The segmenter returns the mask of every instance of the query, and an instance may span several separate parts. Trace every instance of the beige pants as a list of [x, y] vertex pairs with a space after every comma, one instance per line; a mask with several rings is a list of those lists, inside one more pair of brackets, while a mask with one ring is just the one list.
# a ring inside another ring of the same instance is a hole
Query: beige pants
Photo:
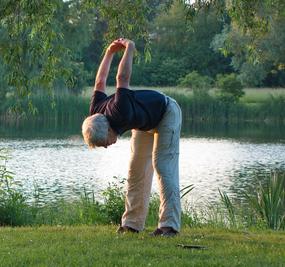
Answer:
[[131, 147], [131, 156], [129, 168], [127, 190], [126, 196], [125, 211], [122, 217], [122, 226], [128, 226], [140, 231], [144, 229], [145, 222], [148, 210], [153, 174], [153, 170], [157, 174], [158, 180], [160, 198], [159, 221], [158, 227], [172, 227], [175, 231], [180, 231], [181, 214], [181, 210], [179, 186], [179, 144], [181, 124], [181, 110], [175, 100], [168, 98], [168, 103], [166, 111], [158, 127], [148, 132], [136, 130], [132, 130]]

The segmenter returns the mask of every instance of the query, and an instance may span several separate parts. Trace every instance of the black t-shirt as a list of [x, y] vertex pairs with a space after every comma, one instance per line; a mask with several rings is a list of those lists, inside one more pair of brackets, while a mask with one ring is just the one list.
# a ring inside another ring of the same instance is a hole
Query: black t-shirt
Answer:
[[108, 96], [103, 92], [95, 90], [91, 99], [90, 110], [90, 115], [97, 113], [104, 114], [107, 118], [112, 129], [120, 135], [126, 131], [132, 129], [137, 129], [145, 131], [155, 128], [160, 121], [166, 109], [166, 104], [165, 95], [152, 90], [132, 90], [124, 88], [118, 88], [115, 94]]

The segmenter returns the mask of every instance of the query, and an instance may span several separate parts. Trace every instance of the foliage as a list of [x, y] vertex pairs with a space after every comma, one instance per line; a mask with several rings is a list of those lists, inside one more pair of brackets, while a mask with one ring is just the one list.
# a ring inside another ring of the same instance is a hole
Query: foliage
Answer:
[[265, 221], [268, 227], [275, 230], [284, 229], [285, 227], [285, 174], [274, 172], [267, 180], [266, 184], [264, 185], [261, 184], [257, 187], [256, 192], [253, 196], [248, 194], [246, 196], [251, 205], [252, 209]]
[[15, 188], [15, 184], [13, 180], [13, 173], [7, 169], [6, 165], [7, 155], [7, 151], [1, 148], [0, 151], [0, 225], [10, 225], [14, 226], [21, 225], [26, 221], [25, 214], [27, 210], [26, 200], [22, 193]]
[[[153, 36], [152, 43], [152, 62], [147, 67], [142, 64], [138, 66], [136, 72], [141, 73], [145, 73], [149, 80], [145, 85], [174, 85], [178, 83], [178, 79], [183, 77], [188, 73], [195, 71], [203, 75], [214, 77], [220, 72], [227, 72], [229, 68], [228, 60], [223, 58], [219, 53], [213, 51], [210, 44], [214, 35], [220, 32], [224, 24], [219, 20], [214, 10], [201, 9], [191, 21], [186, 21], [187, 10], [181, 1], [174, 1], [173, 5], [171, 5], [168, 12], [162, 11], [158, 15], [151, 26], [151, 31]], [[132, 81], [136, 84], [136, 81]]]
[[193, 71], [185, 76], [184, 78], [181, 78], [178, 80], [180, 88], [181, 87], [189, 87], [193, 89], [194, 96], [195, 95], [200, 95], [202, 96], [207, 95], [208, 91], [210, 90], [211, 84], [212, 81], [210, 77], [200, 75], [197, 71]]
[[[74, 0], [70, 1], [56, 0], [49, 1], [3, 0], [0, 4], [0, 102], [7, 93], [14, 95], [13, 110], [22, 111], [28, 107], [35, 114], [37, 110], [32, 103], [32, 96], [42, 89], [46, 88], [52, 98], [55, 91], [69, 91], [78, 95], [84, 87], [92, 83], [104, 49], [109, 41], [120, 36], [132, 38], [136, 41], [138, 56], [133, 70], [132, 83], [136, 85], [175, 85], [188, 74], [195, 71], [204, 76], [214, 77], [218, 74], [226, 74], [235, 71], [244, 85], [268, 86], [281, 86], [285, 84], [284, 57], [285, 34], [284, 29], [284, 2], [280, 0], [252, 1], [237, 1], [203, 0], [194, 2], [175, 0], [119, 1], [86, 1]], [[114, 84], [118, 58], [115, 57], [108, 82]], [[145, 54], [145, 60], [141, 60], [141, 54]], [[52, 107], [55, 102], [51, 99]]]
[[0, 104], [2, 104], [6, 99], [6, 95], [8, 91], [8, 86], [5, 79], [6, 71], [5, 66], [4, 66], [2, 61], [0, 57]]
[[181, 199], [185, 196], [189, 194], [194, 188], [194, 186], [195, 185], [191, 184], [187, 186], [186, 186], [180, 190], [181, 198]]
[[[59, 79], [65, 80], [72, 75], [76, 76], [79, 68], [72, 68], [74, 61], [80, 62], [80, 55], [78, 55], [78, 49], [82, 50], [83, 46], [88, 46], [88, 39], [84, 38], [82, 33], [88, 33], [94, 24], [89, 19], [91, 14], [95, 17], [103, 18], [107, 21], [108, 27], [108, 32], [105, 36], [105, 40], [109, 41], [120, 36], [136, 37], [136, 39], [144, 40], [145, 53], [149, 55], [148, 40], [148, 36], [146, 32], [146, 15], [148, 11], [146, 2], [138, 0], [134, 1], [122, 0], [119, 6], [115, 1], [82, 1], [76, 0], [72, 1], [52, 0], [54, 1], [5, 0], [0, 3], [0, 34], [1, 32], [0, 44], [1, 58], [7, 67], [7, 79], [8, 85], [12, 88], [17, 100], [23, 98], [27, 98], [29, 107], [31, 111], [35, 112], [30, 97], [34, 92], [40, 88], [46, 88], [52, 94], [55, 81]], [[22, 106], [21, 100], [14, 105], [15, 111], [20, 111]], [[78, 32], [77, 42], [72, 41], [68, 41], [68, 37], [75, 36], [74, 32]]]
[[[1, 56], [3, 61], [7, 67], [7, 84], [12, 87], [17, 98], [28, 98], [36, 86], [42, 85], [51, 90], [53, 81], [57, 75], [62, 75], [63, 73], [60, 67], [60, 55], [66, 51], [61, 44], [62, 36], [55, 19], [56, 10], [60, 9], [61, 3], [58, 1], [26, 1], [24, 0], [18, 1], [11, 0], [1, 1], [0, 8], [0, 14], [1, 35], [0, 44]], [[17, 102], [14, 108], [17, 110], [20, 106]], [[32, 108], [31, 101], [29, 101], [30, 108]]]
[[[121, 217], [125, 209], [125, 205], [124, 188], [125, 179], [123, 179], [116, 182], [110, 183], [107, 188], [103, 193], [104, 201], [104, 210], [108, 219], [108, 223], [119, 224], [121, 220]], [[113, 177], [116, 178], [117, 180], [117, 177]]]
[[[226, 193], [219, 190], [220, 198], [220, 202], [216, 205], [211, 205], [206, 208], [206, 213], [195, 214], [195, 211], [191, 211], [192, 215], [186, 212], [189, 216], [184, 219], [192, 226], [199, 226], [204, 219], [204, 224], [218, 226], [234, 228], [253, 227], [262, 228], [266, 227], [275, 230], [285, 230], [285, 173], [281, 171], [275, 171], [269, 176], [263, 176], [267, 179], [264, 185], [260, 183], [256, 190], [249, 189], [249, 191], [244, 193], [244, 199], [234, 202]], [[196, 223], [193, 225], [193, 213], [196, 217], [194, 221]], [[220, 208], [220, 204], [222, 204], [223, 209]]]
[[231, 226], [232, 227], [236, 227], [237, 223], [236, 224], [236, 219], [235, 208], [232, 202], [226, 193], [219, 190], [220, 197], [221, 201], [225, 208], [228, 214], [227, 218]]
[[[274, 2], [269, 0], [267, 1], [235, 1], [229, 9], [228, 13], [232, 16], [232, 21], [230, 25], [225, 25], [224, 29], [221, 33], [217, 34], [213, 40], [212, 45], [215, 51], [220, 51], [225, 57], [231, 57], [231, 63], [234, 69], [240, 73], [240, 78], [244, 85], [251, 86], [260, 86], [265, 84], [271, 86], [283, 86], [285, 77], [284, 66], [284, 48], [285, 32], [283, 27], [285, 18], [284, 15], [285, 5], [278, 1]], [[245, 15], [249, 15], [246, 19]]]
[[[259, 122], [262, 126], [266, 121], [277, 125], [283, 125], [285, 118], [284, 110], [285, 100], [284, 89], [274, 90], [246, 89], [246, 96], [236, 103], [224, 103], [210, 91], [209, 95], [201, 97], [194, 95], [189, 91], [182, 91], [178, 88], [160, 88], [157, 90], [162, 90], [167, 94], [177, 100], [182, 109], [182, 114], [185, 128], [192, 123], [207, 122], [207, 127], [211, 127], [216, 123], [222, 126], [225, 122], [232, 123]], [[33, 132], [44, 136], [52, 130], [56, 130], [57, 134], [62, 133], [65, 137], [69, 134], [78, 134], [80, 131], [80, 126], [88, 111], [90, 98], [83, 96], [76, 96], [68, 94], [64, 94], [53, 97], [56, 104], [52, 110], [50, 107], [50, 99], [42, 95], [38, 95], [31, 98], [38, 111], [37, 116], [30, 116], [19, 118], [13, 116], [8, 112], [10, 104], [15, 100], [9, 97], [6, 100], [0, 107], [0, 114], [2, 118], [1, 124], [3, 127], [2, 131], [6, 131], [10, 135], [14, 134], [15, 129], [21, 129], [30, 133]]]
[[238, 80], [236, 75], [232, 73], [232, 74], [223, 75], [219, 75], [218, 74], [216, 83], [218, 88], [218, 92], [219, 96], [223, 102], [237, 102], [241, 96], [242, 97], [245, 93], [242, 89], [243, 87], [240, 81]]

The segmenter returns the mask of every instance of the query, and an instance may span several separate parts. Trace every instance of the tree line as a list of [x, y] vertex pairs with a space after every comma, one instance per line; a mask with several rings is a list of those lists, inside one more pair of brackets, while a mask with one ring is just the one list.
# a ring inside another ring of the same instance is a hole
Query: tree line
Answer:
[[[191, 77], [198, 77], [214, 86], [219, 78], [233, 75], [244, 86], [253, 87], [276, 87], [285, 85], [285, 30], [283, 26], [285, 21], [285, 3], [281, 0], [246, 1], [218, 0], [192, 2], [177, 0], [148, 0], [120, 1], [62, 0], [40, 1], [18, 0], [3, 0], [0, 4], [0, 100], [14, 94], [19, 102], [35, 93], [41, 88], [47, 88], [51, 95], [56, 91], [68, 91], [78, 95], [85, 87], [93, 84], [95, 73], [107, 43], [118, 36], [136, 40], [137, 53], [132, 76], [132, 85], [151, 86], [190, 86], [194, 83]], [[117, 57], [110, 73], [109, 85], [114, 85]]]

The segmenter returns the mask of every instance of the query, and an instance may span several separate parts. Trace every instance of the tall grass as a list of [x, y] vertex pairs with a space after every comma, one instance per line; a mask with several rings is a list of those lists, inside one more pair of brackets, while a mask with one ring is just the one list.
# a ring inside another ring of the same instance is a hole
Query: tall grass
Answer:
[[230, 223], [230, 224], [232, 227], [236, 227], [237, 224], [236, 219], [235, 209], [233, 204], [232, 202], [226, 193], [219, 190], [219, 192], [222, 204], [223, 204], [226, 210], [228, 215], [227, 218]]
[[22, 111], [25, 116], [21, 115], [20, 117], [16, 114], [9, 112], [10, 109], [13, 105], [15, 100], [12, 98], [8, 98], [5, 104], [0, 110], [1, 117], [3, 121], [14, 123], [15, 121], [24, 120], [40, 121], [50, 125], [56, 128], [61, 125], [67, 125], [76, 121], [82, 120], [84, 117], [88, 115], [89, 108], [89, 104], [90, 100], [86, 98], [69, 94], [65, 94], [63, 95], [56, 95], [54, 99], [52, 99], [48, 96], [44, 95], [37, 95], [32, 97], [31, 100], [35, 109], [35, 114], [29, 114], [28, 105], [23, 104], [23, 109]]
[[0, 148], [0, 225], [20, 225], [25, 223], [27, 218], [26, 214], [27, 208], [26, 199], [24, 196], [15, 186], [13, 178], [13, 173], [6, 168], [6, 162], [8, 158], [7, 152], [4, 148]]
[[284, 229], [285, 227], [285, 173], [274, 172], [264, 185], [260, 183], [256, 190], [254, 195], [245, 194], [252, 208], [266, 223], [268, 227], [275, 230]]
[[199, 226], [203, 224], [219, 227], [240, 228], [247, 228], [251, 227], [256, 228], [267, 228], [275, 230], [285, 230], [285, 172], [275, 171], [270, 176], [262, 177], [266, 179], [264, 184], [260, 183], [258, 187], [250, 190], [250, 192], [244, 192], [242, 200], [232, 199], [224, 192], [219, 191], [220, 201], [217, 203], [206, 206], [197, 211], [193, 206], [187, 206], [184, 212], [184, 219], [186, 223], [191, 226]]
[[198, 96], [184, 95], [176, 93], [171, 91], [167, 94], [177, 100], [182, 109], [183, 119], [185, 122], [190, 121], [199, 122], [203, 121], [210, 122], [214, 122], [233, 123], [250, 121], [251, 122], [258, 122], [285, 123], [285, 97], [281, 96], [267, 98], [263, 101], [258, 103], [246, 103], [242, 102], [234, 103], [226, 103], [221, 101], [213, 96], [207, 95], [202, 97]]
[[[184, 122], [191, 121], [199, 122], [203, 121], [228, 123], [248, 121], [255, 122], [260, 122], [285, 123], [285, 98], [282, 94], [270, 95], [259, 101], [259, 97], [255, 103], [251, 98], [249, 102], [243, 101], [236, 103], [225, 103], [216, 98], [214, 95], [206, 95], [200, 96], [187, 93], [182, 93], [176, 90], [170, 90], [165, 92], [177, 100], [182, 109]], [[75, 121], [82, 121], [88, 114], [90, 98], [83, 96], [76, 96], [69, 94], [56, 95], [54, 99], [54, 107], [52, 107], [52, 101], [48, 96], [42, 95], [36, 95], [31, 98], [33, 104], [37, 111], [36, 116], [31, 116], [25, 117], [30, 120], [41, 121], [48, 125], [55, 127], [59, 127], [62, 125], [67, 125]], [[15, 101], [13, 98], [9, 98], [1, 105], [0, 110], [1, 120], [15, 122], [15, 116], [9, 115], [8, 111]], [[23, 111], [28, 112], [28, 110]], [[20, 120], [24, 118], [23, 116]]]

